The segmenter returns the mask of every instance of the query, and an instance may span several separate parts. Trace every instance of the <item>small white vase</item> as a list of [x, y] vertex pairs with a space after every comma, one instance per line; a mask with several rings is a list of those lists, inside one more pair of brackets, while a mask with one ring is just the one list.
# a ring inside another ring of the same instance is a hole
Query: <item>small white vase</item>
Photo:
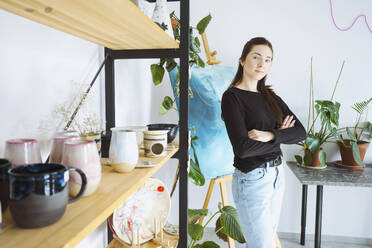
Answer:
[[152, 18], [153, 21], [158, 23], [161, 25], [166, 25], [167, 29], [163, 31], [165, 31], [171, 38], [174, 38], [172, 27], [168, 10], [167, 4], [167, 0], [156, 0], [156, 2]]
[[109, 158], [111, 166], [118, 172], [128, 172], [132, 171], [135, 167], [138, 161], [138, 157], [139, 155], [136, 134], [136, 132], [134, 131], [119, 129], [112, 128], [111, 131], [112, 131], [109, 152]]

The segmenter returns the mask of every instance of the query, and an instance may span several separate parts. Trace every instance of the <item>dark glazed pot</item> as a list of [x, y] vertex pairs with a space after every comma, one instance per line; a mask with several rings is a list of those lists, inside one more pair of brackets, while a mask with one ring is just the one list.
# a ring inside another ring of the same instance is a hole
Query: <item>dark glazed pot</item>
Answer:
[[147, 124], [148, 130], [169, 130], [167, 134], [167, 142], [168, 144], [172, 142], [175, 138], [178, 132], [179, 128], [180, 127], [176, 124], [167, 124], [165, 123], [161, 124]]
[[[85, 175], [81, 170], [74, 168], [67, 168], [60, 164], [34, 164], [30, 165], [13, 168], [8, 171], [9, 175], [9, 196], [10, 200], [9, 204], [11, 213], [15, 222], [19, 227], [28, 228], [36, 228], [46, 226], [54, 223], [62, 217], [65, 211], [67, 204], [78, 200], [83, 194], [85, 190], [87, 180]], [[77, 171], [82, 178], [82, 186], [78, 195], [70, 200], [68, 198], [68, 189], [69, 171]]]
[[6, 209], [8, 205], [9, 199], [9, 187], [8, 170], [10, 169], [11, 165], [10, 161], [6, 159], [0, 159], [0, 198], [2, 211], [3, 213]]

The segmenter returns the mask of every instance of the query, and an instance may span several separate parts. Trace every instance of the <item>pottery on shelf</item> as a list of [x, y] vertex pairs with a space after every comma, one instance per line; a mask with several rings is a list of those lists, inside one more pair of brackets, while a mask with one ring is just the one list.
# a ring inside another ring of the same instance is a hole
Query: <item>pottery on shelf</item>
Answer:
[[143, 131], [147, 131], [148, 129], [148, 127], [146, 126], [118, 126], [120, 127], [115, 127], [110, 130], [116, 129], [114, 130], [124, 130], [135, 131], [136, 133], [136, 138], [138, 147], [144, 146], [143, 145], [143, 140], [144, 136]]
[[156, 0], [156, 2], [153, 14], [152, 19], [155, 23], [158, 23], [167, 34], [172, 38], [174, 38], [173, 31], [167, 5], [167, 0]]
[[[349, 168], [353, 169], [355, 165], [355, 169], [359, 169], [363, 168], [362, 166], [357, 163], [354, 159], [351, 147], [350, 146], [350, 140], [348, 139], [344, 139], [344, 144], [349, 147], [345, 147], [342, 143], [338, 143], [339, 147], [340, 154], [342, 159], [341, 163], [338, 163], [338, 166], [345, 166], [345, 168]], [[362, 141], [357, 143], [359, 150], [360, 158], [362, 162], [363, 162], [365, 155], [369, 145], [369, 142]]]
[[[100, 183], [101, 179], [101, 163], [96, 144], [94, 141], [86, 140], [78, 139], [80, 140], [70, 140], [65, 142], [64, 147], [62, 159], [62, 164], [68, 167], [77, 168], [82, 170], [85, 174], [87, 178], [87, 184], [84, 196], [90, 195], [96, 191]], [[80, 189], [82, 183], [81, 179], [77, 173], [71, 171], [70, 175], [69, 188], [69, 192], [71, 196], [77, 195]]]
[[144, 155], [147, 157], [161, 157], [166, 155], [167, 143], [167, 135], [168, 131], [166, 130], [147, 130], [149, 131], [144, 131], [144, 146], [145, 150]]
[[13, 167], [21, 166], [27, 164], [42, 163], [40, 150], [38, 141], [35, 139], [31, 139], [23, 138], [21, 139], [11, 139], [6, 141], [5, 152], [5, 156], [11, 163]]
[[9, 160], [5, 159], [0, 159], [0, 199], [2, 212], [4, 212], [7, 208], [9, 200], [9, 180], [8, 171], [11, 167], [11, 164]]
[[132, 171], [135, 167], [138, 162], [139, 155], [137, 141], [136, 132], [130, 130], [111, 128], [111, 138], [109, 152], [109, 159], [110, 163], [114, 170], [118, 172], [125, 173]]
[[56, 136], [53, 138], [52, 145], [49, 160], [50, 163], [61, 163], [62, 161], [63, 151], [64, 147], [64, 143], [68, 141], [81, 139], [80, 138], [79, 136]]
[[[131, 244], [132, 238], [134, 236], [134, 245], [138, 244], [137, 238], [139, 238], [139, 243], [141, 244], [154, 238], [154, 233], [158, 234], [168, 218], [170, 212], [171, 204], [169, 192], [161, 180], [153, 178], [149, 178], [143, 185], [124, 202], [114, 211], [112, 221], [112, 226], [117, 237], [122, 241], [128, 244]], [[139, 237], [137, 235], [137, 229], [139, 232]], [[134, 230], [134, 235], [131, 235]]]
[[176, 124], [163, 123], [160, 123], [156, 124], [147, 124], [148, 130], [167, 130], [167, 142], [168, 144], [172, 142], [175, 138], [177, 135], [179, 128], [180, 127]]

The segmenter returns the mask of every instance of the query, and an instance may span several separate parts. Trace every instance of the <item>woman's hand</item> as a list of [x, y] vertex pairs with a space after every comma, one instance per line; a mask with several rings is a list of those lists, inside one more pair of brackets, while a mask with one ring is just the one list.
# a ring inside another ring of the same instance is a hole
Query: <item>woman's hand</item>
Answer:
[[283, 121], [283, 122], [280, 128], [278, 129], [280, 130], [294, 127], [295, 120], [293, 120], [293, 115], [289, 116], [291, 115], [287, 115]]
[[272, 132], [266, 131], [262, 131], [254, 129], [253, 129], [248, 132], [248, 137], [253, 140], [263, 142], [268, 142], [274, 139], [275, 137], [275, 136]]

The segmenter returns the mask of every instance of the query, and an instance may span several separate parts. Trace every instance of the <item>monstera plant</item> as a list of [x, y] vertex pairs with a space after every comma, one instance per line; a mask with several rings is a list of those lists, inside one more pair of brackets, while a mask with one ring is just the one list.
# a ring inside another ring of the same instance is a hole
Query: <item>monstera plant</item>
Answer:
[[235, 208], [231, 206], [224, 206], [223, 208], [221, 202], [218, 205], [219, 210], [214, 213], [208, 220], [204, 225], [196, 223], [202, 216], [208, 216], [208, 209], [188, 209], [188, 233], [191, 239], [188, 248], [219, 248], [220, 246], [214, 242], [209, 240], [203, 240], [204, 231], [208, 224], [214, 217], [219, 216], [216, 222], [216, 227], [215, 231], [216, 235], [222, 238], [228, 236], [237, 241], [241, 243], [245, 243], [245, 238], [238, 220], [238, 216], [237, 212]]

